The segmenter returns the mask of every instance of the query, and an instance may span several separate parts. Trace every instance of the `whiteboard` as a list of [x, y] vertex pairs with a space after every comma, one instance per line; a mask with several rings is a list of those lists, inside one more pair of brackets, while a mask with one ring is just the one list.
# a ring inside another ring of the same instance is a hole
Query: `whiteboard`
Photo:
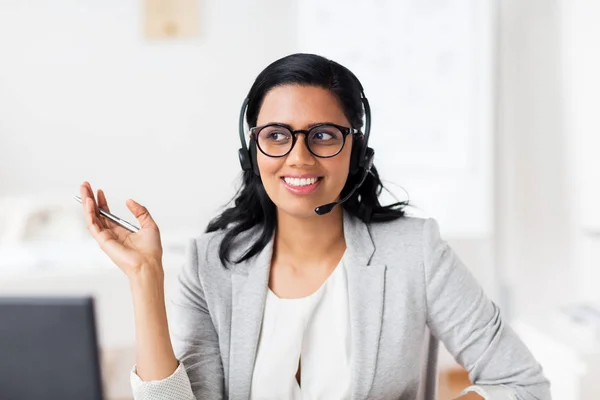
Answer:
[[300, 51], [319, 54], [338, 62], [352, 70], [361, 81], [373, 112], [370, 146], [375, 149], [375, 165], [389, 188], [402, 200], [407, 197], [397, 184], [408, 191], [410, 200], [419, 207], [418, 214], [437, 218], [443, 231], [454, 236], [467, 237], [489, 235], [492, 231], [493, 101], [493, 47], [494, 17], [493, 0], [385, 0], [371, 1], [345, 0], [301, 0], [298, 5], [298, 39]]

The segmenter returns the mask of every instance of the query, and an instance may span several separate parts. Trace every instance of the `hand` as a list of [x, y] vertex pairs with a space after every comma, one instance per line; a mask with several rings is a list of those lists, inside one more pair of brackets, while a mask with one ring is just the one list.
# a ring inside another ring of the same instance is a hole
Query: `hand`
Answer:
[[457, 398], [454, 400], [484, 400], [484, 398], [478, 394], [474, 392], [469, 392], [465, 394], [464, 395]]
[[128, 208], [140, 223], [141, 229], [137, 232], [133, 233], [101, 215], [98, 210], [99, 207], [105, 211], [110, 211], [103, 190], [97, 190], [97, 204], [91, 186], [87, 181], [80, 186], [80, 196], [82, 201], [87, 227], [90, 233], [109, 257], [130, 279], [136, 276], [143, 270], [147, 268], [153, 268], [162, 274], [162, 258], [163, 252], [159, 229], [147, 209], [130, 198], [126, 203]]

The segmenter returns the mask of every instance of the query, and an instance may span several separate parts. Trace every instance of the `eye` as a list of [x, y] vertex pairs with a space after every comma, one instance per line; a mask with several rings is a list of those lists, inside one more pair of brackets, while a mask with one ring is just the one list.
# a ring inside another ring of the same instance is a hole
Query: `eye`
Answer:
[[275, 126], [267, 127], [260, 131], [259, 136], [259, 141], [266, 145], [280, 145], [289, 143], [291, 140], [291, 132], [290, 132], [284, 128]]
[[321, 145], [338, 144], [343, 140], [343, 136], [339, 129], [335, 127], [324, 125], [326, 126], [317, 127], [311, 132], [310, 137], [311, 142], [315, 144]]
[[283, 141], [288, 139], [288, 135], [286, 133], [282, 132], [272, 131], [274, 132], [269, 132], [267, 136], [267, 139], [273, 141]]
[[334, 139], [334, 135], [331, 134], [331, 133], [324, 131], [317, 131], [319, 132], [315, 132], [312, 137], [313, 140], [321, 141], [325, 141], [329, 140]]

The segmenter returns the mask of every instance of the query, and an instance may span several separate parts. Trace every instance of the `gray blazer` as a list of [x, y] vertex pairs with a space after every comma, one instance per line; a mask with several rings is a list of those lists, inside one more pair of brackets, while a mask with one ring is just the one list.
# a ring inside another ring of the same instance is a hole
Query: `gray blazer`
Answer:
[[[486, 297], [478, 283], [441, 237], [436, 220], [405, 217], [391, 222], [366, 224], [344, 212], [343, 226], [347, 247], [346, 255], [352, 342], [352, 399], [416, 399], [419, 386], [424, 344], [428, 330], [444, 344], [457, 361], [467, 369], [475, 390], [489, 399], [550, 400], [549, 384], [539, 365], [522, 342], [502, 319], [498, 307]], [[175, 353], [182, 364], [173, 378], [134, 387], [134, 397], [141, 400], [159, 392], [162, 399], [248, 399], [268, 284], [273, 244], [272, 240], [260, 254], [241, 264], [224, 267], [218, 259], [218, 248], [224, 233], [216, 232], [191, 240], [187, 250], [186, 263], [180, 275], [180, 287], [171, 306], [170, 326]], [[250, 231], [238, 237], [232, 259], [242, 255], [256, 235]], [[428, 400], [436, 396], [431, 391]]]

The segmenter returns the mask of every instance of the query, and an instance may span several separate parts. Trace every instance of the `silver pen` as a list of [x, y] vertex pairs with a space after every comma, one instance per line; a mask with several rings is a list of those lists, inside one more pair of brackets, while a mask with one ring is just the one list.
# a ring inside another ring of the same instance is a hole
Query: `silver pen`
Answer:
[[[139, 231], [139, 228], [124, 220], [106, 211], [105, 211], [98, 207], [99, 213], [105, 217], [109, 219], [118, 224], [124, 228], [130, 231], [135, 233], [135, 232]], [[82, 203], [82, 199], [78, 196], [72, 196], [80, 203]]]

